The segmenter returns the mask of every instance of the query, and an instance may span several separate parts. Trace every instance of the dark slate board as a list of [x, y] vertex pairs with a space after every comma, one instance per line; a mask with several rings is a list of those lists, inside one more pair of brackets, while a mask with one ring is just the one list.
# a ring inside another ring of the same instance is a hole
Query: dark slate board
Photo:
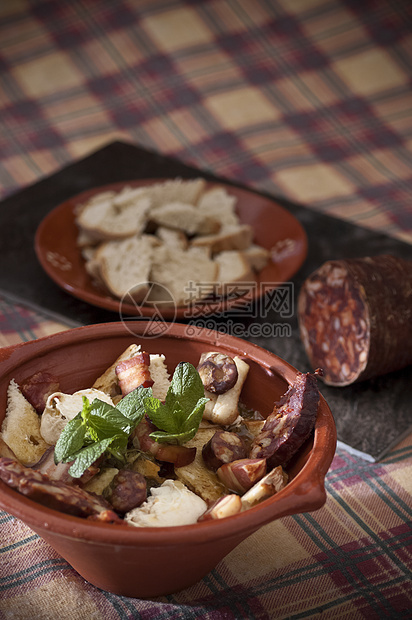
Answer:
[[[0, 206], [0, 242], [1, 246], [0, 293], [9, 299], [27, 305], [71, 326], [119, 320], [119, 314], [93, 307], [73, 297], [55, 285], [42, 270], [36, 258], [33, 246], [34, 235], [38, 225], [48, 212], [63, 201], [87, 189], [108, 183], [132, 179], [174, 177], [192, 178], [200, 175], [211, 181], [229, 181], [188, 166], [176, 160], [141, 149], [131, 144], [115, 142], [85, 158], [68, 166], [55, 174], [5, 199]], [[321, 390], [332, 410], [336, 421], [340, 444], [369, 460], [379, 460], [412, 429], [412, 402], [410, 396], [412, 381], [412, 366], [401, 371], [357, 385], [343, 388], [331, 388], [322, 384]], [[296, 216], [305, 228], [309, 241], [309, 252], [306, 262], [293, 280], [295, 302], [301, 283], [315, 269], [325, 261], [333, 258], [352, 257], [390, 253], [408, 259], [412, 258], [412, 247], [398, 240], [323, 214], [285, 200], [272, 197]], [[276, 312], [272, 304], [266, 317], [253, 317], [253, 312], [259, 315], [259, 307], [255, 306], [246, 316], [240, 317], [234, 313], [211, 317], [217, 328], [230, 331], [230, 321], [236, 322], [238, 336], [240, 325], [246, 338], [275, 353], [302, 371], [310, 370], [298, 333], [296, 316], [287, 319]], [[283, 331], [274, 337], [248, 337], [247, 330], [255, 323], [288, 326], [290, 336]]]

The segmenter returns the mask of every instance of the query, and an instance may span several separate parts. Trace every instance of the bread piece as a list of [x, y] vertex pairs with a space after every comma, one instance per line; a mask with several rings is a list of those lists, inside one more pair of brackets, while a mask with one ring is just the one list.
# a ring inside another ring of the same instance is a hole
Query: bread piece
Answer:
[[82, 488], [88, 492], [93, 493], [98, 495], [102, 495], [105, 490], [109, 487], [114, 478], [120, 471], [116, 468], [112, 467], [108, 467], [103, 469], [98, 473], [91, 478]]
[[154, 253], [154, 245], [153, 236], [143, 235], [139, 237], [133, 237], [120, 241], [103, 242], [93, 259], [93, 263], [98, 263], [100, 276], [109, 292], [120, 299], [127, 293], [136, 301], [141, 301], [145, 296], [149, 288], [148, 281]]
[[[187, 251], [173, 250], [169, 247], [163, 246], [155, 253], [150, 276], [151, 280], [160, 284], [169, 290], [176, 305], [181, 305], [188, 301], [203, 297], [209, 294], [216, 280], [218, 269], [218, 265], [206, 255], [204, 251], [198, 248], [191, 248]], [[150, 295], [156, 296], [155, 286]], [[153, 299], [154, 302], [162, 299]]]
[[138, 458], [134, 460], [131, 466], [132, 470], [137, 472], [144, 476], [147, 479], [154, 481], [159, 484], [161, 484], [164, 482], [165, 478], [159, 475], [160, 469], [160, 465], [150, 459], [143, 453], [141, 453]]
[[187, 204], [195, 205], [198, 201], [205, 188], [206, 184], [205, 180], [200, 178], [189, 180], [184, 180], [178, 178], [161, 182], [145, 187], [145, 191], [144, 195], [150, 198], [152, 208], [156, 208], [170, 202], [183, 202]]
[[224, 227], [218, 234], [201, 236], [192, 240], [191, 245], [193, 247], [203, 247], [208, 246], [213, 254], [223, 251], [234, 250], [243, 250], [249, 247], [252, 241], [253, 233], [252, 227], [246, 224]]
[[143, 195], [134, 202], [131, 202], [120, 208], [114, 204], [113, 199], [106, 200], [85, 205], [78, 216], [76, 221], [81, 231], [99, 240], [114, 240], [126, 238], [139, 234], [143, 231], [146, 224], [147, 216], [151, 203], [148, 197]]
[[0, 457], [4, 457], [9, 458], [16, 460], [16, 456], [14, 453], [2, 438], [0, 433]]
[[270, 257], [270, 253], [267, 249], [253, 243], [250, 247], [242, 251], [243, 256], [245, 257], [249, 264], [252, 269], [257, 272], [261, 271], [265, 267], [268, 262]]
[[187, 249], [188, 245], [188, 240], [185, 233], [181, 230], [169, 228], [164, 226], [159, 226], [156, 231], [156, 235], [162, 242], [165, 245], [171, 246], [171, 247], [183, 250]]
[[206, 444], [220, 427], [218, 426], [211, 426], [207, 428], [199, 428], [194, 438], [184, 444], [188, 447], [196, 447], [196, 455], [194, 461], [188, 465], [174, 469], [177, 477], [177, 478], [209, 504], [215, 501], [222, 495], [228, 492], [226, 488], [218, 479], [216, 474], [206, 467], [202, 455], [202, 449], [204, 444]]
[[150, 354], [150, 362], [149, 369], [151, 378], [154, 382], [152, 388], [153, 396], [163, 401], [165, 398], [171, 382], [169, 378], [169, 374], [165, 362], [165, 356], [157, 354]]
[[77, 243], [78, 247], [82, 248], [82, 253], [84, 248], [88, 248], [95, 247], [99, 240], [97, 237], [92, 234], [84, 230], [80, 230], [77, 237]]
[[129, 186], [124, 186], [122, 190], [114, 195], [112, 201], [114, 206], [121, 210], [134, 204], [139, 200], [144, 197], [146, 200], [148, 197], [147, 187], [143, 187], [133, 188]]
[[121, 361], [129, 359], [135, 356], [141, 352], [141, 346], [136, 344], [131, 344], [113, 363], [101, 376], [97, 378], [92, 387], [97, 390], [100, 390], [113, 398], [122, 393], [118, 385], [118, 380], [115, 371], [117, 364]]
[[81, 252], [83, 258], [86, 262], [93, 260], [98, 248], [94, 246], [89, 245], [87, 246], [82, 247]]
[[150, 219], [157, 224], [184, 231], [188, 235], [205, 235], [217, 233], [221, 229], [221, 224], [218, 219], [211, 217], [208, 213], [200, 211], [192, 205], [180, 202], [170, 202], [150, 211]]
[[36, 463], [50, 446], [43, 438], [40, 431], [40, 417], [32, 406], [23, 395], [14, 379], [12, 379], [8, 387], [7, 396], [8, 401], [6, 415], [1, 428], [1, 436], [3, 440], [12, 451], [20, 463], [27, 466], [30, 466]]
[[214, 259], [219, 267], [217, 278], [220, 284], [232, 283], [241, 281], [246, 282], [254, 279], [254, 277], [248, 261], [247, 261], [242, 252], [233, 250], [231, 251], [225, 251], [216, 255]]
[[236, 226], [240, 223], [238, 217], [235, 211], [236, 197], [227, 193], [226, 188], [219, 187], [215, 187], [203, 193], [197, 205], [198, 209], [219, 220], [224, 228], [232, 226]]

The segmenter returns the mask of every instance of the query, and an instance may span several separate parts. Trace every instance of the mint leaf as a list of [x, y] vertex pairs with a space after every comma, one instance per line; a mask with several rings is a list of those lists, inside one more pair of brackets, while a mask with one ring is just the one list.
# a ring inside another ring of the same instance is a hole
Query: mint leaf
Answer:
[[152, 389], [151, 387], [146, 388], [138, 387], [120, 400], [116, 407], [121, 413], [132, 421], [135, 426], [141, 421], [145, 413], [145, 399], [153, 396]]
[[95, 462], [118, 437], [116, 434], [115, 436], [104, 439], [100, 442], [94, 443], [82, 449], [73, 455], [74, 462], [69, 469], [68, 472], [72, 477], [77, 478], [81, 477], [86, 470]]
[[205, 406], [209, 399], [202, 396], [197, 402], [191, 414], [187, 418], [182, 428], [186, 431], [195, 428], [195, 432], [196, 432], [201, 422]]
[[198, 372], [192, 364], [186, 362], [178, 364], [176, 368], [164, 403], [173, 411], [176, 403], [188, 414], [195, 408], [198, 400], [204, 396], [204, 387]]
[[114, 406], [95, 398], [91, 404], [86, 397], [83, 397], [83, 407], [81, 412], [72, 420], [68, 422], [60, 436], [55, 448], [55, 463], [74, 461], [69, 470], [70, 475], [77, 478], [81, 476], [87, 468], [109, 448], [113, 455], [118, 459], [123, 460], [123, 453], [126, 449], [129, 435], [136, 425], [134, 421], [126, 416]]
[[129, 434], [134, 426], [129, 419], [122, 414], [117, 408], [105, 402], [95, 399], [93, 402], [88, 415], [88, 431], [93, 440], [96, 441], [112, 436], [121, 431]]
[[168, 406], [164, 404], [158, 399], [152, 397], [145, 399], [144, 403], [147, 414], [152, 422], [158, 427], [170, 433], [175, 433], [179, 432], [179, 426], [171, 411]]
[[75, 417], [67, 423], [60, 435], [55, 447], [54, 454], [54, 461], [56, 465], [60, 462], [68, 462], [71, 460], [70, 456], [79, 450], [80, 450], [83, 445], [86, 433], [86, 426], [82, 417], [82, 413], [80, 411]]
[[180, 363], [175, 370], [164, 404], [154, 397], [144, 399], [145, 410], [148, 416], [158, 429], [149, 436], [159, 442], [166, 442], [183, 444], [196, 434], [202, 417], [205, 405], [209, 401], [204, 396], [204, 387], [198, 372], [191, 363]]
[[198, 429], [196, 427], [190, 431], [179, 433], [169, 433], [160, 430], [154, 431], [149, 436], [157, 441], [157, 442], [162, 443], [177, 444], [181, 445], [185, 443], [191, 439], [196, 433]]

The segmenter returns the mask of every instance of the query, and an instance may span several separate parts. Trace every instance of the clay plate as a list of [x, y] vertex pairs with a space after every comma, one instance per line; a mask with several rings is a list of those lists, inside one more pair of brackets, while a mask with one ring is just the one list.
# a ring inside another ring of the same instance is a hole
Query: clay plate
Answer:
[[[317, 510], [326, 502], [324, 479], [334, 455], [336, 444], [336, 429], [329, 407], [321, 395], [314, 435], [302, 447], [287, 469], [291, 481], [282, 491], [249, 510], [225, 519], [175, 527], [142, 528], [93, 522], [61, 513], [40, 505], [10, 488], [0, 481], [0, 507], [20, 519], [42, 537], [86, 579], [98, 587], [121, 595], [137, 597], [151, 597], [169, 594], [190, 586], [202, 578], [244, 539], [265, 524], [287, 515]], [[131, 342], [139, 343], [150, 353], [165, 353], [169, 373], [182, 360], [197, 364], [202, 352], [213, 350], [241, 356], [251, 367], [242, 392], [242, 401], [267, 416], [272, 410], [273, 406], [296, 376], [296, 370], [277, 356], [253, 344], [234, 337], [207, 330], [191, 329], [191, 338], [187, 337], [187, 325], [167, 324], [167, 330], [157, 339], [143, 339], [147, 322], [131, 321], [127, 323], [109, 323], [76, 328], [37, 340], [0, 349], [0, 426], [5, 414], [7, 403], [7, 387], [12, 377], [19, 383], [38, 370], [51, 371], [60, 378], [61, 390], [68, 392], [89, 387]]]
[[[54, 282], [70, 294], [93, 305], [120, 313], [123, 318], [130, 316], [150, 317], [159, 312], [163, 319], [168, 320], [188, 317], [188, 310], [184, 305], [179, 307], [126, 303], [107, 294], [94, 283], [85, 269], [84, 262], [77, 244], [78, 229], [75, 223], [75, 209], [94, 195], [108, 190], [119, 191], [125, 186], [138, 187], [159, 182], [166, 179], [147, 179], [112, 184], [88, 190], [66, 201], [53, 209], [43, 220], [37, 230], [35, 238], [35, 250], [39, 261], [45, 271]], [[252, 226], [254, 233], [254, 242], [271, 251], [271, 262], [256, 276], [256, 285], [248, 288], [248, 299], [253, 300], [291, 278], [304, 262], [307, 254], [307, 238], [304, 229], [293, 215], [274, 201], [244, 189], [226, 186], [227, 192], [237, 197], [237, 213], [241, 222]], [[238, 302], [237, 297], [206, 304], [207, 312], [221, 312], [228, 309]], [[202, 309], [196, 308], [196, 316], [202, 316]], [[207, 189], [217, 185], [209, 183]]]

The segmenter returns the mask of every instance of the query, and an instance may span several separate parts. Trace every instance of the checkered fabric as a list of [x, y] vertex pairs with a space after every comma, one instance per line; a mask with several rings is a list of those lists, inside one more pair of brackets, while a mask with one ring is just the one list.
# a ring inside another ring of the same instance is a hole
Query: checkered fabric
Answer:
[[[412, 242], [412, 98], [411, 93], [412, 3], [407, 0], [111, 0], [0, 0], [0, 190], [3, 197], [116, 139], [130, 141], [227, 178]], [[35, 534], [15, 518], [0, 512], [0, 618], [28, 619], [203, 618], [210, 620], [240, 618], [408, 618], [412, 609], [412, 537], [411, 533], [412, 440], [410, 436], [380, 464], [370, 464], [339, 450], [327, 478], [328, 499], [325, 507], [314, 513], [291, 516], [269, 524], [240, 545], [201, 582], [186, 591], [149, 602], [116, 596], [92, 587]], [[66, 328], [11, 302], [0, 301], [0, 346], [5, 346], [58, 331]]]

